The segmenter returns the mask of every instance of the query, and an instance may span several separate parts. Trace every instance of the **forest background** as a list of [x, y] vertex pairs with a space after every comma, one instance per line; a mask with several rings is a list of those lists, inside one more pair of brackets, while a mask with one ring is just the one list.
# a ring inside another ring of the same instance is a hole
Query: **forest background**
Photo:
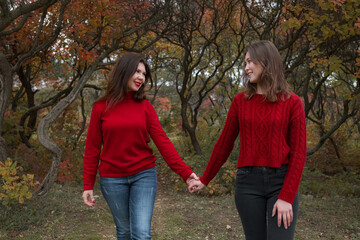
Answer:
[[[23, 209], [27, 201], [44, 198], [55, 186], [73, 184], [81, 188], [84, 147], [92, 104], [104, 92], [109, 71], [117, 57], [124, 53], [131, 51], [140, 53], [147, 59], [151, 67], [154, 84], [148, 93], [148, 98], [154, 106], [164, 129], [184, 160], [196, 173], [201, 174], [224, 124], [229, 105], [236, 94], [242, 91], [244, 46], [261, 39], [271, 40], [278, 47], [284, 63], [286, 76], [292, 90], [302, 98], [307, 121], [308, 151], [301, 193], [319, 198], [331, 196], [340, 196], [358, 201], [360, 194], [360, 3], [356, 0], [291, 0], [157, 0], [153, 1], [65, 0], [0, 0], [0, 196], [2, 216], [8, 223], [4, 231], [21, 231], [9, 216], [14, 209]], [[232, 194], [239, 148], [237, 143], [232, 154], [217, 176], [200, 195], [206, 196], [223, 196]], [[180, 191], [186, 187], [179, 177], [169, 171], [160, 154], [156, 152], [159, 157], [158, 166], [160, 178], [169, 175], [169, 186]], [[360, 237], [360, 225], [358, 221], [350, 232]]]

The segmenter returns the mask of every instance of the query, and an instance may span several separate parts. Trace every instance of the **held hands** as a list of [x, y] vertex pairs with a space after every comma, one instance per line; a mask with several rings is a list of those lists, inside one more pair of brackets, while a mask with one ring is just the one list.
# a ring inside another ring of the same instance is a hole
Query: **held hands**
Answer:
[[290, 225], [293, 220], [293, 215], [292, 204], [290, 204], [290, 203], [280, 199], [278, 199], [274, 205], [272, 213], [272, 217], [274, 217], [277, 211], [277, 218], [278, 227], [282, 226], [281, 225], [282, 220], [283, 222], [285, 230], [288, 227], [290, 227]]
[[200, 190], [206, 186], [198, 179], [199, 180], [192, 180], [188, 185], [188, 189], [190, 193], [193, 193]]
[[188, 178], [186, 181], [187, 184], [189, 185], [192, 180], [197, 180], [200, 178], [193, 172]]
[[84, 190], [82, 197], [84, 201], [85, 204], [91, 207], [95, 205], [95, 200], [93, 194], [93, 190], [86, 190], [85, 192]]
[[200, 190], [206, 186], [200, 181], [199, 177], [197, 177], [195, 173], [192, 173], [188, 179], [187, 178], [188, 189], [190, 193], [193, 193], [199, 190]]

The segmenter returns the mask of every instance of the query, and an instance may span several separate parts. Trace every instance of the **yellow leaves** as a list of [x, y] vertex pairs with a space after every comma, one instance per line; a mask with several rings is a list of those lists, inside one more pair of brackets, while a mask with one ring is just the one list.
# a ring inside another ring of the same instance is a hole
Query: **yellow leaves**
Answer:
[[320, 7], [324, 10], [334, 10], [338, 7], [340, 7], [347, 1], [345, 0], [334, 0], [330, 1], [324, 0], [318, 0], [318, 3]]
[[304, 17], [308, 24], [310, 32], [309, 31], [308, 38], [310, 41], [319, 43], [328, 39], [335, 36], [341, 40], [360, 34], [360, 18], [359, 20], [360, 9], [359, 11], [360, 6], [359, 1], [350, 1], [336, 0], [330, 1], [320, 0], [316, 0], [317, 7], [307, 9], [304, 13]]
[[[315, 68], [315, 67], [320, 65], [323, 66], [327, 66], [328, 64], [328, 60], [325, 58], [320, 58], [314, 57], [310, 63], [310, 65], [309, 63], [310, 68]], [[316, 71], [320, 71], [321, 69], [320, 70], [318, 66], [316, 69]]]
[[313, 61], [309, 64], [310, 68], [315, 68], [315, 71], [323, 71], [329, 74], [330, 74], [337, 71], [341, 68], [342, 60], [337, 56], [331, 56], [328, 58], [315, 57], [311, 60]]
[[340, 69], [342, 62], [342, 60], [337, 56], [330, 56], [328, 60], [329, 68], [329, 72], [334, 72]]
[[290, 4], [286, 4], [283, 8], [283, 12], [284, 12], [288, 9], [289, 9], [295, 13], [296, 15], [300, 15], [301, 12], [307, 9], [303, 6], [302, 6], [299, 4], [294, 5]]
[[13, 203], [18, 202], [23, 205], [25, 199], [29, 199], [32, 197], [32, 193], [30, 192], [30, 188], [33, 188], [40, 183], [36, 182], [38, 181], [34, 181], [34, 175], [30, 174], [23, 175], [20, 177], [18, 172], [19, 168], [17, 166], [17, 162], [14, 162], [9, 158], [3, 163], [0, 162], [0, 200], [4, 206]]
[[299, 29], [303, 24], [303, 23], [300, 19], [293, 17], [285, 21], [282, 25], [282, 26], [284, 29], [284, 31], [288, 31], [287, 30], [292, 28]]
[[321, 28], [321, 30], [323, 34], [324, 39], [326, 39], [332, 37], [335, 33], [335, 31], [330, 28], [328, 27], [330, 26], [324, 25]]

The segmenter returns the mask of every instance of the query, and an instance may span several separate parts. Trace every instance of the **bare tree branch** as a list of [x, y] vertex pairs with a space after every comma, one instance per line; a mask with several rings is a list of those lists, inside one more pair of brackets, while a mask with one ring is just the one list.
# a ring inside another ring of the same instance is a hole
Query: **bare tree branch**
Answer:
[[10, 11], [7, 1], [3, 0], [0, 2], [0, 6], [2, 10], [2, 14], [0, 20], [0, 32], [1, 32], [13, 22], [17, 18], [27, 14], [46, 5], [50, 6], [51, 5], [55, 4], [58, 0], [40, 0], [30, 3], [25, 4], [21, 4], [15, 9]]

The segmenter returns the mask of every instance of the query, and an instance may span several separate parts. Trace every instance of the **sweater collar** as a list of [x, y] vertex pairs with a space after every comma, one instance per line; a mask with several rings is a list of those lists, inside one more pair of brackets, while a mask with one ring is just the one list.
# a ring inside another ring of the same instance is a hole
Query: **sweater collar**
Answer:
[[129, 100], [133, 100], [135, 93], [134, 91], [129, 91], [131, 92], [128, 92], [124, 99]]

